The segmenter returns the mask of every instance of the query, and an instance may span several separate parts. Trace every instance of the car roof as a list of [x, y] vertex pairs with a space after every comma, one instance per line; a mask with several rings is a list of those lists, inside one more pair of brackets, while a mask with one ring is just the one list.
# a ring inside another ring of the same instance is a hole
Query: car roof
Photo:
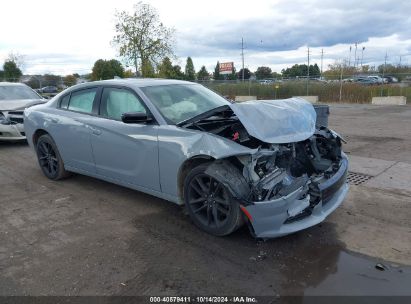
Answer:
[[122, 85], [130, 87], [139, 87], [137, 88], [152, 86], [168, 85], [177, 84], [195, 84], [195, 83], [187, 81], [167, 79], [137, 78], [129, 78], [127, 79], [116, 79], [96, 81], [79, 84], [71, 88], [75, 89], [83, 87], [83, 88], [98, 85]]
[[6, 82], [0, 82], [0, 86], [26, 86], [26, 85], [22, 83]]

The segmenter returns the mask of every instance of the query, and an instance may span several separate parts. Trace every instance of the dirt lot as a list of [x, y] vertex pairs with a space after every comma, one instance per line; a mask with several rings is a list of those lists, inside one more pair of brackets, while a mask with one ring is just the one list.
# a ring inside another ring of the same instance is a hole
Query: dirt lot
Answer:
[[[157, 198], [91, 178], [78, 175], [60, 182], [49, 181], [41, 173], [32, 150], [25, 144], [0, 144], [0, 295], [240, 295], [336, 295], [340, 294], [361, 295], [411, 295], [411, 189], [411, 182], [407, 178], [411, 165], [411, 107], [357, 106], [331, 106], [330, 126], [345, 136], [349, 142], [346, 147], [358, 173], [368, 172], [372, 177], [368, 182], [352, 187], [349, 195], [343, 205], [322, 224], [293, 235], [263, 242], [253, 239], [245, 228], [228, 237], [220, 238], [207, 235], [194, 227], [182, 208]], [[375, 269], [377, 262], [385, 265], [385, 272]]]

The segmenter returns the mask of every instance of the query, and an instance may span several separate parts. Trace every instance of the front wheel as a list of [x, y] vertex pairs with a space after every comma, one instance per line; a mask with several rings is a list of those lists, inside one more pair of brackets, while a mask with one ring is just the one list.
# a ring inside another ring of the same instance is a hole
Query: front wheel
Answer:
[[40, 136], [37, 142], [36, 149], [39, 164], [42, 171], [47, 178], [54, 180], [58, 180], [66, 177], [70, 174], [65, 170], [63, 162], [56, 145], [54, 141], [50, 135], [46, 134]]
[[208, 164], [203, 164], [193, 169], [188, 175], [185, 180], [184, 187], [184, 200], [190, 216], [195, 225], [201, 229], [211, 234], [218, 236], [228, 235], [238, 229], [242, 222], [241, 212], [239, 206], [227, 188], [219, 181], [205, 173]]

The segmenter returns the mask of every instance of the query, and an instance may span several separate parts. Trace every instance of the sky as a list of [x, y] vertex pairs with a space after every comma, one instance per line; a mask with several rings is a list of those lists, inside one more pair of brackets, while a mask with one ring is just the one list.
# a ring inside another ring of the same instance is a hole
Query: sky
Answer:
[[[387, 64], [411, 64], [411, 1], [407, 0], [258, 0], [251, 1], [212, 0], [145, 0], [157, 10], [164, 25], [176, 29], [174, 50], [176, 55], [175, 64], [180, 64], [184, 68], [186, 57], [191, 56], [197, 71], [203, 65], [212, 72], [217, 62], [234, 62], [237, 71], [241, 68], [241, 39], [244, 39], [244, 54], [245, 66], [253, 71], [259, 66], [268, 66], [278, 72], [290, 65], [307, 63], [307, 48], [310, 47], [310, 63], [321, 65], [321, 54], [323, 50], [323, 70], [336, 61], [349, 60], [354, 61], [355, 42], [358, 46], [357, 53], [358, 61], [372, 66], [382, 64], [387, 53]], [[119, 59], [117, 50], [110, 43], [115, 33], [115, 11], [132, 11], [135, 0], [73, 0], [69, 1], [49, 0], [2, 0], [0, 24], [0, 62], [4, 61], [11, 52], [24, 55], [23, 73], [28, 74], [50, 73], [62, 75], [74, 73], [84, 74], [89, 73], [96, 59]]]

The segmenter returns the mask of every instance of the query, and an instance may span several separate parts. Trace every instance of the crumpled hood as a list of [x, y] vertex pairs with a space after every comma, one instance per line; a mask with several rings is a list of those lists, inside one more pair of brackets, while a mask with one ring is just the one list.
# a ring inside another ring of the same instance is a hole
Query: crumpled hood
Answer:
[[266, 143], [286, 143], [302, 141], [313, 135], [315, 131], [316, 113], [312, 104], [301, 98], [291, 98], [280, 100], [268, 100], [250, 101], [231, 104], [230, 107], [242, 123], [249, 134], [254, 137]]
[[0, 111], [3, 110], [23, 110], [28, 107], [38, 104], [41, 104], [46, 102], [48, 100], [40, 99], [24, 99], [22, 100], [0, 100]]

